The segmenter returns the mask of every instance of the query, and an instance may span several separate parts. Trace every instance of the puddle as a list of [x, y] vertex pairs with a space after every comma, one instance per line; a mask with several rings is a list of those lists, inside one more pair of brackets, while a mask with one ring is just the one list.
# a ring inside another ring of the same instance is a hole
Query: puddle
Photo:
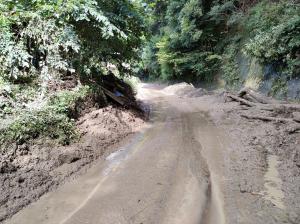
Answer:
[[284, 193], [281, 189], [282, 185], [282, 181], [280, 178], [279, 173], [277, 168], [280, 163], [277, 156], [273, 155], [269, 155], [267, 159], [268, 165], [268, 169], [264, 177], [265, 181], [264, 188], [265, 186], [265, 191], [263, 192], [264, 196], [264, 199], [271, 201], [275, 206], [281, 209], [285, 209], [285, 206], [283, 201], [284, 197]]
[[104, 176], [108, 176], [108, 174], [116, 168], [122, 161], [126, 160], [129, 156], [131, 151], [133, 151], [135, 145], [143, 139], [143, 137], [144, 133], [139, 133], [135, 138], [130, 144], [123, 148], [121, 148], [117, 151], [112, 153], [108, 156], [107, 156], [105, 160], [109, 162], [108, 166], [107, 167], [103, 172]]

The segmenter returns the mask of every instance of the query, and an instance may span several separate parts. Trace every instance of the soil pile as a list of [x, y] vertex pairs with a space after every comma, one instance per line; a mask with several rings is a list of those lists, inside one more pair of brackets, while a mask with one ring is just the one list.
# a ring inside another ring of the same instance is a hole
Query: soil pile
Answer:
[[47, 192], [55, 188], [80, 171], [84, 171], [86, 167], [97, 159], [111, 152], [120, 141], [137, 131], [144, 124], [143, 117], [135, 112], [110, 106], [105, 108], [88, 113], [78, 120], [77, 125], [81, 136], [79, 142], [68, 146], [61, 146], [53, 145], [53, 141], [37, 140], [11, 148], [1, 154], [0, 161], [0, 222], [11, 216], [25, 206], [34, 201]]
[[191, 84], [183, 83], [179, 83], [167, 87], [163, 89], [163, 92], [168, 95], [177, 95], [183, 97], [191, 97], [189, 98], [195, 97], [199, 97], [208, 94], [208, 92], [204, 89], [200, 88], [196, 88]]
[[[272, 101], [272, 105], [264, 104], [260, 104], [253, 106], [245, 105], [244, 102], [238, 102], [229, 98], [227, 92], [219, 95], [207, 96], [190, 101], [194, 104], [203, 105], [205, 112], [207, 110], [216, 126], [222, 128], [227, 135], [231, 143], [229, 148], [224, 149], [225, 160], [224, 169], [225, 173], [224, 190], [226, 214], [228, 223], [300, 223], [300, 199], [299, 195], [300, 177], [300, 140], [299, 123], [297, 119], [298, 112], [286, 108], [300, 105], [294, 104], [286, 104], [286, 107], [278, 107], [282, 102]], [[255, 216], [252, 214], [260, 214]]]

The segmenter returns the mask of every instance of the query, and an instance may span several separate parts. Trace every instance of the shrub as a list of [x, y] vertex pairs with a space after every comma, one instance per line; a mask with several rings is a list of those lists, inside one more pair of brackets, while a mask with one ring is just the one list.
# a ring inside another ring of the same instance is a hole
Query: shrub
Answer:
[[260, 60], [261, 63], [272, 63], [276, 62], [277, 66], [277, 69], [287, 76], [294, 77], [300, 74], [300, 60], [299, 56], [300, 42], [300, 7], [292, 2], [284, 1], [270, 3], [266, 1], [263, 1], [253, 8], [251, 10], [250, 15], [246, 19], [245, 25], [251, 37], [250, 41], [244, 46], [245, 53]]
[[31, 139], [34, 139], [40, 137], [49, 137], [53, 139], [57, 139], [59, 143], [64, 144], [68, 144], [77, 136], [74, 122], [64, 114], [61, 114], [51, 110], [50, 108], [46, 108], [41, 110], [35, 111], [24, 111], [7, 127], [1, 130], [0, 137], [0, 144], [14, 143], [21, 144]]
[[74, 120], [74, 112], [77, 102], [84, 99], [90, 91], [89, 87], [83, 87], [70, 91], [61, 91], [50, 97], [47, 104], [42, 108], [30, 110], [28, 109], [18, 111], [19, 113], [18, 117], [10, 124], [1, 131], [0, 136], [0, 142], [1, 144], [14, 142], [21, 143], [40, 137], [47, 137], [58, 140], [59, 143], [64, 144], [68, 144], [77, 137], [76, 127]]

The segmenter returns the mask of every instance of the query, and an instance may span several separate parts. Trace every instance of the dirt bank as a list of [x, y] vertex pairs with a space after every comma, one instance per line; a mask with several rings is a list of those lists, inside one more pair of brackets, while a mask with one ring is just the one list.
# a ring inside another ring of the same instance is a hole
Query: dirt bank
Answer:
[[15, 147], [3, 152], [0, 158], [0, 222], [11, 216], [20, 210], [25, 206], [36, 200], [45, 193], [56, 188], [67, 180], [86, 170], [92, 162], [112, 152], [117, 146], [120, 142], [134, 133], [145, 123], [139, 114], [130, 111], [110, 106], [87, 114], [79, 119], [77, 126], [80, 132], [81, 137], [79, 142], [68, 146], [61, 146], [53, 145], [53, 143], [44, 139], [21, 145]]

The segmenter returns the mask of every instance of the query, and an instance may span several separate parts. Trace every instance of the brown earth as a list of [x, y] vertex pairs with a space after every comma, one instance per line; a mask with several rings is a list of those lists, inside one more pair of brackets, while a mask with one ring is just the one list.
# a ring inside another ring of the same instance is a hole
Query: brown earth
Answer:
[[[300, 223], [300, 132], [294, 127], [299, 127], [299, 123], [295, 122], [291, 122], [283, 123], [279, 121], [264, 121], [244, 118], [247, 117], [267, 117], [288, 118], [292, 117], [297, 118], [297, 112], [285, 111], [266, 111], [262, 110], [258, 107], [248, 107], [237, 102], [231, 101], [226, 97], [226, 92], [211, 92], [207, 95], [199, 94], [200, 97], [192, 98], [183, 90], [192, 88], [183, 86], [178, 87], [167, 87], [178, 93], [186, 104], [193, 104], [201, 110], [209, 115], [212, 122], [225, 133], [230, 143], [229, 147], [225, 148], [223, 153], [225, 178], [223, 182], [224, 186], [224, 205], [227, 223]], [[280, 103], [282, 102], [271, 99], [273, 103]], [[177, 104], [182, 104], [178, 100]], [[197, 90], [202, 94], [203, 91]], [[179, 91], [173, 90], [178, 88]]]
[[[213, 120], [217, 126], [223, 129], [230, 139], [231, 144], [225, 155], [226, 178], [225, 185], [227, 185], [224, 198], [228, 215], [228, 223], [300, 223], [300, 132], [289, 134], [288, 130], [296, 124], [286, 124], [278, 122], [267, 122], [243, 118], [241, 115], [255, 115], [266, 116], [269, 112], [264, 112], [256, 108], [250, 108], [243, 106], [235, 102], [224, 102], [222, 97], [217, 99], [217, 103], [209, 97], [201, 99], [207, 101], [211, 105], [215, 105], [208, 110]], [[275, 159], [275, 167], [271, 164]], [[269, 188], [270, 185], [274, 187]]]
[[[249, 107], [233, 101], [229, 101], [225, 92], [209, 92], [183, 84], [176, 85], [165, 88], [164, 86], [147, 84], [139, 88], [139, 97], [151, 107], [150, 126], [147, 130], [139, 133], [130, 144], [124, 142], [120, 151], [107, 157], [105, 162], [100, 160], [94, 168], [70, 182], [23, 210], [6, 223], [11, 224], [20, 223], [20, 220], [35, 224], [40, 223], [51, 224], [62, 223], [66, 224], [99, 223], [107, 224], [148, 223], [186, 224], [201, 223], [207, 224], [240, 223], [251, 224], [300, 223], [300, 131], [291, 131], [298, 122], [263, 121], [248, 118], [252, 116], [279, 117], [290, 118], [291, 114], [280, 111], [273, 112], [262, 110], [257, 107]], [[85, 160], [78, 158], [76, 149], [91, 155], [86, 151], [89, 145], [93, 148], [94, 137], [88, 137], [75, 146], [71, 156], [56, 154], [56, 163], [75, 164]], [[98, 128], [83, 118], [78, 124], [83, 132], [87, 131], [86, 136], [97, 136], [110, 142], [114, 135], [109, 136], [106, 132], [98, 132]], [[101, 119], [101, 125], [107, 124], [104, 115], [100, 117], [94, 112], [88, 115], [93, 120]], [[118, 114], [114, 116], [115, 125], [121, 125]], [[57, 168], [64, 176], [67, 172], [61, 165]], [[18, 194], [20, 188], [16, 187], [8, 191]], [[17, 172], [13, 166], [7, 166], [13, 172]], [[39, 191], [33, 190], [26, 191], [35, 194]], [[142, 120], [136, 125], [141, 126]], [[19, 175], [25, 173], [24, 169]]]
[[61, 146], [53, 145], [52, 141], [44, 139], [21, 145], [6, 150], [0, 158], [0, 223], [20, 210], [25, 206], [35, 201], [44, 194], [55, 189], [69, 179], [74, 177], [80, 173], [84, 173], [86, 169], [90, 166], [92, 162], [110, 153], [120, 145], [123, 140], [129, 137], [143, 126], [144, 122], [141, 116], [134, 112], [110, 106], [105, 108], [91, 112], [85, 115], [78, 120], [77, 125], [81, 135], [80, 142], [66, 146]]

